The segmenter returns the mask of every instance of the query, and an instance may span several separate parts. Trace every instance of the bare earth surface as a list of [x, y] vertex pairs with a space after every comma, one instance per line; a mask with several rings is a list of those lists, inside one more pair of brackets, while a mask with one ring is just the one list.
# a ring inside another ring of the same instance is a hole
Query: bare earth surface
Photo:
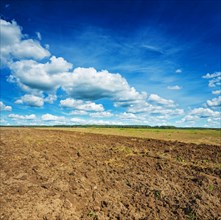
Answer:
[[221, 146], [209, 145], [200, 145], [168, 141], [106, 135], [54, 130], [45, 130], [25, 128], [1, 128], [0, 153], [0, 219], [22, 219], [63, 220], [68, 219], [72, 220], [79, 219], [133, 219], [138, 220], [151, 219], [203, 219], [210, 220], [221, 219]]

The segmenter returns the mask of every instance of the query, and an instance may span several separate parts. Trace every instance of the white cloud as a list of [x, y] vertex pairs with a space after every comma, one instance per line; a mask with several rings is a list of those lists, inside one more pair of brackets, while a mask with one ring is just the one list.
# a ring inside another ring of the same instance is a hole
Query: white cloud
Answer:
[[123, 107], [128, 108], [141, 106], [145, 106], [147, 103], [145, 99], [146, 94], [145, 96], [144, 94], [143, 99], [131, 100], [127, 100], [121, 101], [123, 100], [117, 101], [115, 101], [114, 104], [115, 107]]
[[36, 118], [35, 114], [25, 115], [11, 114], [9, 115], [8, 116], [8, 117], [13, 119], [14, 120], [20, 120], [18, 119], [25, 120], [32, 120], [36, 119]]
[[60, 105], [63, 107], [77, 109], [77, 110], [92, 111], [104, 111], [104, 108], [102, 104], [97, 104], [93, 102], [89, 101], [77, 100], [69, 98], [68, 98], [64, 100], [62, 100], [60, 101]]
[[191, 110], [189, 114], [192, 115], [196, 115], [200, 117], [220, 117], [220, 115], [221, 113], [217, 111], [214, 111], [208, 108], [196, 108], [192, 110]]
[[170, 90], [180, 90], [182, 88], [180, 86], [176, 85], [174, 86], [168, 86], [167, 88]]
[[211, 94], [217, 95], [221, 95], [221, 90], [216, 90], [211, 92], [213, 93]]
[[142, 100], [146, 98], [146, 93], [138, 93], [134, 88], [129, 86], [128, 82], [120, 74], [116, 74], [110, 73], [105, 70], [99, 72], [92, 68], [76, 68], [70, 75], [66, 75], [67, 77], [63, 82], [62, 87], [68, 94], [74, 98], [81, 99], [95, 100], [103, 98], [109, 98], [115, 101], [123, 103], [123, 104], [132, 102], [138, 100]]
[[72, 118], [69, 120], [75, 124], [84, 124], [87, 122], [83, 119], [77, 118]]
[[60, 86], [63, 81], [63, 80], [65, 76], [65, 80], [69, 81], [70, 79], [69, 80], [70, 75], [67, 73], [64, 74], [62, 73], [72, 68], [72, 64], [69, 63], [62, 58], [61, 57], [57, 58], [53, 56], [54, 57], [51, 57], [49, 62], [45, 63], [46, 64], [39, 63], [33, 60], [26, 60], [18, 61], [14, 63], [10, 64], [10, 69], [12, 70], [12, 74], [10, 78], [10, 81], [15, 82], [17, 82], [19, 86], [25, 90], [31, 90], [35, 89], [43, 91], [48, 91], [55, 90]]
[[55, 101], [57, 100], [57, 96], [54, 94], [49, 94], [45, 99], [44, 97], [44, 101], [50, 103], [51, 104]]
[[173, 100], [171, 100], [165, 99], [161, 97], [156, 94], [151, 94], [148, 99], [150, 101], [154, 102], [158, 104], [170, 106], [174, 106], [175, 105]]
[[40, 32], [36, 32], [37, 37], [40, 41], [42, 38]]
[[178, 73], [182, 73], [182, 70], [180, 69], [178, 69], [174, 72]]
[[179, 108], [173, 109], [169, 109], [159, 108], [153, 107], [152, 113], [161, 114], [168, 116], [169, 115], [171, 116], [182, 115], [184, 114], [184, 110], [182, 109], [177, 109]]
[[55, 58], [57, 57], [53, 56], [50, 58], [50, 62], [48, 62], [43, 66], [45, 70], [46, 73], [51, 74], [56, 74], [60, 73], [65, 72], [71, 69], [74, 66], [70, 63], [69, 63], [61, 57]]
[[65, 117], [61, 116], [58, 116], [50, 114], [45, 114], [41, 116], [41, 119], [44, 121], [65, 121]]
[[217, 77], [221, 76], [221, 72], [216, 72], [212, 74], [208, 73], [207, 74], [203, 76], [203, 78], [208, 79]]
[[209, 83], [208, 86], [211, 87], [221, 86], [221, 72], [216, 72], [211, 74], [209, 73], [208, 73], [201, 78], [209, 79]]
[[23, 36], [21, 32], [21, 28], [19, 27], [15, 21], [9, 22], [6, 21], [2, 19], [0, 19], [1, 39], [1, 46], [6, 46], [17, 43], [20, 41]]
[[[138, 93], [134, 88], [129, 86], [128, 81], [119, 74], [113, 74], [106, 71], [97, 72], [94, 68], [77, 68], [72, 71], [74, 72], [66, 72], [73, 66], [61, 57], [57, 58], [53, 56], [50, 61], [44, 64], [31, 60], [24, 60], [9, 64], [13, 74], [9, 78], [9, 82], [16, 82], [24, 91], [37, 94], [41, 96], [42, 92], [50, 94], [45, 99], [46, 102], [53, 102], [57, 97], [50, 95], [51, 92], [55, 93], [58, 88], [62, 87], [67, 94], [78, 99], [83, 99], [94, 100], [103, 98], [107, 98], [111, 99], [116, 107], [128, 107], [132, 105], [145, 104], [147, 96], [145, 92]], [[80, 110], [84, 110], [86, 109], [94, 111], [103, 111], [101, 105], [92, 104], [92, 102], [88, 102], [87, 105], [82, 107], [80, 102], [75, 101], [74, 106], [71, 100], [67, 100], [72, 103], [72, 107], [69, 103], [63, 101], [61, 104], [66, 107], [74, 108]], [[97, 106], [101, 109], [96, 110]], [[80, 107], [76, 107], [76, 105], [80, 105]]]
[[1, 100], [0, 102], [0, 111], [11, 111], [12, 109], [12, 107], [10, 106], [6, 106]]
[[91, 120], [76, 118], [71, 118], [70, 121], [75, 124], [88, 125], [122, 125], [123, 123], [119, 121], [116, 121], [112, 120], [114, 121], [110, 120], [112, 121], [104, 120], [99, 120], [95, 119]]
[[20, 42], [10, 47], [10, 53], [15, 57], [19, 59], [28, 58], [32, 58], [38, 60], [42, 59], [49, 56], [50, 54], [47, 50], [42, 47], [39, 42], [32, 39], [26, 39], [28, 40], [23, 40]]
[[[220, 121], [221, 117], [221, 113], [217, 111], [214, 111], [208, 108], [196, 108], [189, 111], [189, 112], [186, 116], [181, 119], [182, 120], [177, 121], [178, 124], [182, 124], [184, 126], [187, 124], [185, 123], [189, 123], [188, 126], [192, 126], [196, 125], [197, 122], [204, 119], [207, 119], [207, 122], [211, 124], [218, 125], [218, 123], [216, 122]], [[213, 122], [215, 123], [210, 123]]]
[[87, 111], [81, 110], [76, 110], [72, 111], [68, 114], [73, 115], [86, 115], [89, 113]]
[[32, 107], [42, 107], [44, 104], [44, 99], [41, 97], [36, 96], [27, 94], [23, 96], [22, 95], [21, 99], [18, 100], [14, 103], [19, 104], [25, 104]]
[[18, 104], [23, 104], [23, 101], [20, 99], [17, 100], [13, 103]]
[[212, 124], [212, 126], [219, 127], [220, 129], [221, 125], [220, 123], [221, 121], [221, 117], [217, 118], [216, 119], [216, 120], [209, 118], [207, 119], [208, 125], [209, 123], [211, 127]]
[[199, 116], [197, 115], [188, 115], [186, 116], [179, 121], [179, 123], [190, 122], [196, 122], [199, 118]]
[[144, 105], [140, 105], [130, 106], [127, 110], [128, 112], [133, 113], [137, 113], [154, 114], [160, 114], [166, 116], [173, 116], [182, 115], [184, 114], [184, 110], [179, 108], [175, 108], [175, 105], [170, 106], [160, 105], [154, 105], [147, 103], [142, 104]]
[[0, 30], [1, 30], [0, 34], [1, 42], [0, 55], [0, 59], [2, 64], [6, 64], [15, 58], [18, 59], [28, 58], [32, 58], [38, 60], [42, 59], [46, 57], [50, 56], [50, 52], [46, 49], [42, 47], [38, 41], [31, 39], [25, 39], [26, 36], [22, 34], [21, 29], [21, 27], [17, 25], [16, 21], [8, 22], [2, 19], [0, 19]]
[[209, 81], [209, 87], [213, 87], [220, 86], [221, 84], [221, 77], [216, 77], [218, 78], [213, 78], [213, 79]]
[[[173, 100], [168, 100], [161, 97], [156, 94], [151, 94], [148, 101], [155, 103], [156, 106], [147, 103], [147, 94], [144, 92], [139, 92], [134, 88], [129, 85], [125, 78], [124, 78], [119, 74], [112, 74], [105, 70], [99, 72], [92, 68], [77, 68], [70, 72], [65, 72], [73, 66], [62, 58], [51, 57], [50, 61], [44, 64], [31, 60], [25, 60], [17, 62], [11, 65], [13, 72], [12, 80], [18, 83], [26, 91], [33, 93], [33, 91], [41, 91], [45, 93], [49, 93], [48, 97], [45, 98], [44, 101], [51, 102], [57, 98], [49, 95], [51, 92], [55, 93], [57, 88], [62, 87], [65, 92], [69, 95], [77, 99], [69, 98], [60, 101], [60, 106], [68, 108], [72, 108], [79, 111], [104, 111], [102, 104], [96, 104], [90, 100], [94, 100], [104, 98], [108, 98], [112, 100], [115, 107], [121, 107], [128, 108], [128, 112], [135, 113], [137, 111], [164, 114], [169, 114], [174, 115], [183, 113], [183, 110], [179, 109], [173, 110], [164, 108], [172, 108], [176, 106]], [[91, 101], [84, 101], [85, 99], [87, 99]], [[38, 96], [42, 96], [41, 92]]]
[[83, 99], [94, 100], [104, 98], [109, 98], [113, 100], [118, 106], [126, 107], [132, 104], [136, 104], [138, 102], [143, 102], [146, 98], [146, 93], [140, 93], [135, 90], [135, 88], [129, 86], [128, 81], [119, 74], [114, 74], [110, 73], [106, 70], [98, 72], [93, 68], [77, 68], [72, 72], [65, 72], [72, 68], [72, 64], [69, 63], [62, 58], [61, 57], [57, 58], [53, 56], [50, 60], [51, 61], [44, 64], [31, 60], [18, 61], [10, 65], [13, 74], [10, 79], [11, 81], [16, 82], [20, 85], [20, 87], [27, 91], [31, 89], [35, 89], [43, 91], [54, 91], [61, 86], [71, 97], [79, 99]]
[[138, 116], [132, 113], [124, 112], [120, 114], [117, 116], [121, 119], [127, 120], [131, 120], [132, 118], [132, 120], [136, 119], [134, 120], [138, 119]]
[[92, 117], [99, 118], [103, 118], [104, 116], [104, 118], [108, 117], [112, 117], [114, 115], [110, 112], [106, 112], [105, 111], [101, 112], [97, 112], [88, 114]]
[[214, 98], [211, 100], [207, 100], [207, 105], [211, 107], [216, 107], [221, 106], [221, 96], [217, 97], [219, 98]]

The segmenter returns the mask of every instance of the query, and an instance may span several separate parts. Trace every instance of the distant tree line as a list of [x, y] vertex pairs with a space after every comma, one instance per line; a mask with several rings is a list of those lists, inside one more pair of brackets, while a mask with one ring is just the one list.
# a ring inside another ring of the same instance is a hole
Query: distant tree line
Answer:
[[206, 129], [215, 130], [221, 130], [221, 128], [212, 128], [194, 127], [178, 127], [169, 125], [165, 126], [158, 126], [140, 125], [99, 125], [93, 124], [95, 125], [52, 125], [54, 126], [48, 125], [19, 125], [12, 126], [4, 125], [0, 125], [0, 127], [31, 127], [35, 128], [53, 127], [70, 128], [127, 128], [144, 129], [149, 129], [147, 128], [156, 129], [197, 129], [208, 130]]

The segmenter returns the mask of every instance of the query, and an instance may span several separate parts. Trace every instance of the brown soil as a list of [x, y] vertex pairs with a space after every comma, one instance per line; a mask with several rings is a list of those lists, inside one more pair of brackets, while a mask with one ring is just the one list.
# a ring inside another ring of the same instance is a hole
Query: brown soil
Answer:
[[0, 219], [60, 220], [97, 219], [133, 219], [138, 220], [151, 219], [204, 219], [208, 220], [221, 219], [221, 146], [187, 144], [176, 142], [103, 135], [64, 131], [41, 130], [24, 128], [1, 129], [0, 154]]

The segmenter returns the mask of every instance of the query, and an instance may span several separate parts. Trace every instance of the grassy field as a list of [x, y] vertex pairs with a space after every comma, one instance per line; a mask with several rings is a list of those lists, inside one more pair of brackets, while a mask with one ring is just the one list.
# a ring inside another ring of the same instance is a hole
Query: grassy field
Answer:
[[48, 128], [42, 128], [45, 129], [68, 130], [89, 133], [103, 134], [112, 135], [116, 135], [132, 137], [147, 138], [157, 139], [162, 140], [168, 140], [186, 142], [184, 143], [209, 144], [217, 145], [221, 146], [221, 130], [201, 129], [170, 129], [142, 128], [96, 128], [92, 127], [86, 128], [64, 128], [60, 127], [56, 128], [50, 128], [52, 127]]

